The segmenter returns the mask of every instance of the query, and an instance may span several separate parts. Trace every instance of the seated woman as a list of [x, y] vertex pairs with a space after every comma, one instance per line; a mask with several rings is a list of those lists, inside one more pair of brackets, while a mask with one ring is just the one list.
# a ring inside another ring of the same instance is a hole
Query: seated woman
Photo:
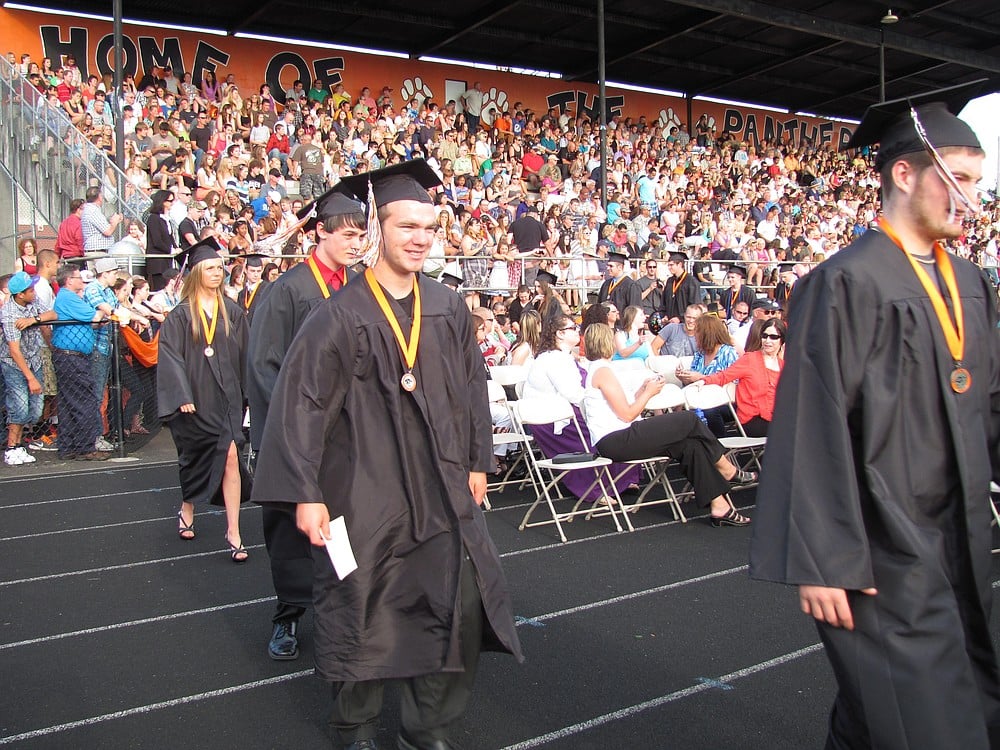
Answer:
[[[538, 353], [529, 368], [521, 398], [548, 398], [560, 396], [575, 406], [581, 427], [585, 429], [582, 413], [578, 409], [584, 398], [583, 380], [586, 374], [574, 358], [573, 351], [578, 345], [580, 338], [577, 326], [570, 317], [560, 313], [543, 320]], [[532, 435], [543, 454], [550, 458], [561, 453], [585, 451], [574, 429], [564, 429], [559, 425], [537, 425], [531, 427]], [[595, 478], [593, 470], [585, 469], [568, 472], [561, 482], [571, 494], [591, 503], [601, 499], [600, 487], [591, 487]], [[623, 474], [616, 484], [620, 492], [640, 482], [642, 476], [638, 466]], [[619, 463], [609, 467], [614, 477], [629, 467]]]
[[646, 316], [640, 307], [634, 306], [627, 306], [622, 314], [620, 330], [614, 334], [614, 353], [613, 360], [638, 359], [644, 361], [651, 355], [650, 341], [652, 337], [645, 328]]
[[[491, 346], [487, 340], [490, 325], [490, 321], [479, 312], [474, 312], [472, 317], [475, 328], [476, 342], [483, 354], [484, 360], [484, 365], [488, 368], [496, 364], [489, 354]], [[489, 403], [494, 433], [506, 433], [510, 431], [513, 425], [510, 414], [506, 407], [501, 404], [492, 401]], [[503, 475], [507, 472], [506, 456], [511, 446], [504, 444], [494, 445], [494, 453], [497, 466], [496, 474]]]
[[529, 365], [534, 359], [538, 350], [541, 331], [541, 316], [537, 311], [530, 309], [521, 313], [518, 336], [509, 354], [509, 365]]
[[730, 484], [746, 484], [756, 481], [756, 473], [741, 471], [728, 460], [725, 449], [693, 412], [670, 412], [643, 419], [638, 419], [649, 400], [663, 388], [664, 381], [660, 376], [649, 379], [638, 389], [634, 401], [629, 401], [610, 365], [614, 344], [613, 332], [608, 325], [594, 324], [587, 329], [586, 348], [592, 363], [586, 381], [584, 409], [595, 449], [600, 455], [615, 461], [637, 460], [669, 455], [680, 463], [685, 476], [694, 488], [696, 502], [701, 507], [710, 507], [712, 526], [746, 526], [751, 520], [737, 512], [726, 497]]
[[[681, 382], [687, 385], [728, 368], [737, 360], [738, 356], [728, 329], [723, 321], [716, 316], [702, 315], [695, 324], [695, 336], [697, 351], [693, 359], [690, 370], [686, 370], [679, 366], [676, 375]], [[718, 437], [724, 437], [726, 433], [725, 417], [730, 413], [727, 406], [704, 410], [704, 416], [712, 433]]]
[[776, 389], [784, 363], [781, 353], [787, 330], [785, 323], [779, 319], [772, 318], [755, 323], [763, 323], [759, 336], [760, 348], [752, 351], [748, 342], [748, 351], [731, 366], [698, 382], [705, 384], [723, 385], [736, 380], [736, 415], [746, 434], [752, 437], [765, 437], [773, 416]]

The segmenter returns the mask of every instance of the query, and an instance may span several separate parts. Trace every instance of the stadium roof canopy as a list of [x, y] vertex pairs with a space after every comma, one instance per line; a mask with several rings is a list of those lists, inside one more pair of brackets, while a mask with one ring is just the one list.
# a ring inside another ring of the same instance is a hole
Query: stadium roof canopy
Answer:
[[[995, 0], [906, 0], [890, 3], [897, 22], [883, 23], [890, 5], [864, 0], [605, 0], [606, 79], [697, 95], [775, 106], [790, 111], [859, 118], [867, 106], [879, 100], [880, 47], [884, 45], [886, 97], [890, 99], [986, 76], [1000, 89], [1000, 4]], [[561, 73], [567, 81], [596, 82], [598, 74], [598, 0], [420, 0], [214, 0], [124, 0], [124, 15], [129, 18], [226, 30], [232, 34], [256, 34], [404, 52], [414, 58], [434, 57]], [[109, 0], [44, 0], [40, 5], [68, 11], [109, 15]]]

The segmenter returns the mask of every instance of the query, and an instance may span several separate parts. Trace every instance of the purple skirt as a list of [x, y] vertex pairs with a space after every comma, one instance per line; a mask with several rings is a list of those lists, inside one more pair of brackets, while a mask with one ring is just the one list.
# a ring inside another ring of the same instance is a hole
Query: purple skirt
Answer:
[[[561, 453], [572, 453], [584, 451], [584, 446], [578, 437], [574, 425], [567, 425], [561, 434], [554, 433], [552, 424], [530, 426], [530, 430], [543, 455], [549, 458]], [[601, 497], [600, 485], [596, 485], [588, 491], [588, 487], [596, 480], [595, 469], [581, 469], [568, 472], [561, 481], [568, 491], [577, 497], [592, 503]], [[627, 469], [629, 470], [615, 483], [620, 494], [632, 484], [641, 485], [641, 467], [616, 463], [608, 467], [613, 477]], [[586, 432], [586, 427], [579, 409], [574, 406], [578, 421]]]

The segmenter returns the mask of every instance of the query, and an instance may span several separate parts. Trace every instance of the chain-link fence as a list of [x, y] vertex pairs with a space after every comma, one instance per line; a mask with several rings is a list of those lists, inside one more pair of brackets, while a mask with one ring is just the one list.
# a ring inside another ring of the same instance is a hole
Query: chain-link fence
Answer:
[[159, 430], [156, 396], [156, 337], [112, 322], [85, 324], [68, 321], [56, 321], [41, 327], [48, 345], [42, 352], [44, 406], [40, 422], [25, 426], [24, 439], [28, 450], [47, 452], [64, 459], [105, 457], [109, 454], [124, 456], [146, 445]]

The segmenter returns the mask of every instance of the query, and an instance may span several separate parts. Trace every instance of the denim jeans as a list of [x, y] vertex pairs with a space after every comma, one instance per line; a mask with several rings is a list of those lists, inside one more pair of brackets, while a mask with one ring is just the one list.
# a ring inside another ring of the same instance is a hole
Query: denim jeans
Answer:
[[[25, 376], [17, 366], [2, 361], [5, 401], [8, 425], [28, 425], [33, 424], [39, 420], [42, 413], [44, 397], [43, 393], [31, 394]], [[41, 384], [43, 379], [42, 369], [40, 365], [37, 370], [33, 369], [34, 376]]]

